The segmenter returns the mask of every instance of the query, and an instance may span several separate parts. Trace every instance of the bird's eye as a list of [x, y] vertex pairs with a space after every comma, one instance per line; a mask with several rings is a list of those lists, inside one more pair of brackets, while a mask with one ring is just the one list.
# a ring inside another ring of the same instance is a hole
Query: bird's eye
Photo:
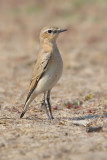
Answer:
[[51, 33], [52, 31], [53, 30], [48, 30], [48, 33]]

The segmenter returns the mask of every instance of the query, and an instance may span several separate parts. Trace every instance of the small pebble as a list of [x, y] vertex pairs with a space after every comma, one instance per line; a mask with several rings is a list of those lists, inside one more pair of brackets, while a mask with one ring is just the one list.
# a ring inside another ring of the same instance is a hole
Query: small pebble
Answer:
[[57, 110], [59, 108], [57, 106], [53, 106], [53, 110]]
[[86, 132], [98, 132], [102, 130], [102, 127], [100, 126], [98, 127], [88, 127], [86, 128]]

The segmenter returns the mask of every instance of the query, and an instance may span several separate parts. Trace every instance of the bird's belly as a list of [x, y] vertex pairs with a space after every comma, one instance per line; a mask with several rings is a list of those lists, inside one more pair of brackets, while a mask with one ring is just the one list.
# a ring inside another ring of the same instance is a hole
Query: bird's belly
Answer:
[[58, 64], [57, 61], [55, 64], [55, 62], [50, 64], [47, 70], [43, 76], [40, 80], [37, 86], [36, 91], [40, 93], [41, 92], [49, 90], [53, 88], [53, 87], [57, 82], [61, 76], [62, 75], [63, 65], [62, 61], [61, 60]]

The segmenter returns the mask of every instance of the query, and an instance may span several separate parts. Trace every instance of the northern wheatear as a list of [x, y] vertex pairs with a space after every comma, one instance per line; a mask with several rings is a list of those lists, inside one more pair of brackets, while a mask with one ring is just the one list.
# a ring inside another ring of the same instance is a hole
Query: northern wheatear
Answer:
[[[61, 56], [57, 47], [56, 40], [59, 34], [60, 33], [68, 30], [66, 29], [61, 29], [57, 27], [50, 26], [42, 29], [40, 35], [40, 39], [41, 49], [36, 63], [31, 81], [29, 89], [29, 92], [25, 103], [23, 112], [21, 113], [20, 118], [22, 118], [27, 110], [27, 109], [30, 104], [35, 98], [37, 96], [41, 93], [43, 93], [43, 102], [47, 115], [49, 119], [53, 119], [51, 108], [50, 99], [50, 92], [61, 76], [63, 68], [63, 64]], [[45, 100], [45, 94], [47, 93], [47, 105], [46, 105]], [[50, 114], [48, 112], [47, 106], [48, 105], [49, 110]]]

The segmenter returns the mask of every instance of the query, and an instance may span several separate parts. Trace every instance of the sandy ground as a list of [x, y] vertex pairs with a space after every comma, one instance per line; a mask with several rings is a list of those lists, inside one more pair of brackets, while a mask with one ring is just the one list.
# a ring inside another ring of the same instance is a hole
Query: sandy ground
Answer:
[[[107, 156], [107, 22], [107, 3], [105, 0], [93, 1], [88, 2], [83, 0], [81, 2], [78, 0], [72, 2], [69, 0], [62, 3], [62, 0], [54, 1], [32, 1], [26, 1], [0, 0], [0, 11], [0, 160], [40, 160], [45, 159], [54, 160], [58, 159], [65, 160], [106, 160]], [[63, 27], [72, 26], [72, 30], [62, 34], [58, 39], [57, 42], [63, 58], [64, 64], [64, 69], [62, 77], [56, 86], [53, 88], [51, 96], [51, 101], [53, 113], [55, 119], [51, 121], [47, 120], [47, 117], [44, 108], [43, 108], [41, 113], [39, 106], [41, 96], [37, 97], [28, 110], [23, 119], [19, 119], [27, 94], [27, 90], [31, 77], [34, 65], [35, 64], [39, 49], [39, 33], [41, 28], [48, 24], [52, 24]], [[87, 132], [87, 128], [90, 126], [95, 127], [101, 126], [103, 129], [98, 132]]]

